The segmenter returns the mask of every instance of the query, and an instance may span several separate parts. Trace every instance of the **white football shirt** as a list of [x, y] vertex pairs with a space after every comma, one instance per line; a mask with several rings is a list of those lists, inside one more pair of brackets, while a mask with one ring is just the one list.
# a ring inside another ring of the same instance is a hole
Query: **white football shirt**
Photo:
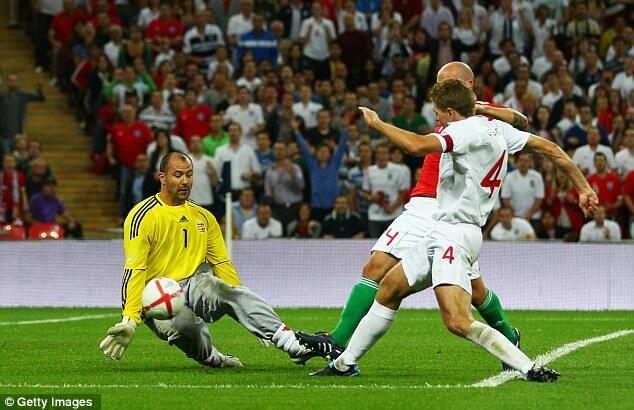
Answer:
[[518, 152], [525, 146], [530, 134], [516, 129], [506, 123], [496, 120], [490, 120], [483, 116], [473, 116], [466, 119], [451, 123], [437, 136], [443, 148], [444, 153], [441, 157], [437, 198], [440, 210], [434, 215], [435, 219], [454, 224], [466, 223], [484, 226], [488, 217], [498, 198], [502, 181], [506, 175], [508, 155]]

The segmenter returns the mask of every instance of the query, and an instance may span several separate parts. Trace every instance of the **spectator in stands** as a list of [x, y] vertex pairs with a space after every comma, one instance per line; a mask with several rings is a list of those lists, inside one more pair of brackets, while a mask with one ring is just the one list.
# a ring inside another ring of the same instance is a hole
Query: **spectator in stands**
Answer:
[[[617, 90], [620, 92], [623, 99], [627, 99], [632, 91], [634, 90], [634, 55], [629, 56], [624, 58], [624, 62], [623, 71], [620, 72], [615, 76], [611, 86], [612, 88]], [[618, 72], [616, 69], [615, 72]]]
[[591, 175], [595, 173], [594, 158], [597, 152], [603, 153], [605, 155], [609, 169], [613, 170], [617, 170], [618, 166], [611, 148], [607, 146], [599, 144], [600, 140], [600, 135], [597, 127], [592, 126], [587, 129], [587, 144], [583, 145], [576, 149], [572, 159], [585, 175]]
[[207, 71], [209, 65], [214, 59], [216, 51], [219, 47], [224, 45], [223, 33], [217, 25], [210, 23], [211, 16], [208, 10], [200, 9], [195, 13], [194, 20], [194, 26], [187, 31], [183, 39], [183, 52], [187, 55], [188, 61], [196, 63], [203, 72]]
[[145, 30], [145, 39], [152, 42], [154, 50], [158, 50], [159, 43], [157, 42], [162, 38], [168, 38], [172, 47], [180, 47], [182, 39], [183, 39], [184, 27], [183, 23], [174, 16], [170, 4], [167, 2], [163, 2], [159, 7], [159, 17], [151, 21], [150, 22]]
[[145, 154], [139, 154], [135, 161], [134, 168], [134, 172], [132, 176], [127, 182], [124, 194], [125, 210], [124, 212], [126, 216], [133, 207], [144, 199], [156, 194], [160, 188], [159, 182], [155, 179], [153, 170], [150, 167], [150, 158]]
[[[364, 67], [360, 64], [371, 58], [372, 48], [367, 32], [367, 24], [363, 17], [363, 24], [365, 28], [361, 29], [356, 26], [355, 20], [355, 16], [351, 14], [345, 14], [344, 21], [344, 27], [337, 40], [342, 52], [341, 59], [349, 70], [349, 74], [356, 85]], [[346, 4], [354, 4], [353, 0], [349, 0]]]
[[26, 189], [26, 181], [23, 173], [16, 168], [17, 164], [15, 157], [11, 154], [4, 154], [2, 171], [0, 171], [0, 223], [9, 223], [22, 224], [24, 220], [26, 208], [28, 203]]
[[587, 136], [587, 130], [594, 125], [599, 130], [600, 136], [600, 144], [608, 146], [610, 145], [607, 133], [605, 129], [601, 125], [597, 124], [593, 116], [592, 110], [589, 104], [586, 103], [579, 107], [579, 121], [568, 130], [563, 139], [564, 145], [564, 149], [568, 150], [577, 148], [588, 143]]
[[623, 201], [625, 205], [625, 222], [629, 229], [630, 238], [634, 238], [634, 171], [630, 171], [624, 178], [623, 197]]
[[163, 156], [170, 152], [177, 151], [188, 153], [189, 151], [183, 139], [176, 135], [170, 135], [166, 128], [161, 127], [154, 129], [154, 141], [149, 144], [146, 150], [146, 153], [150, 159], [150, 169], [157, 172], [159, 169], [160, 162]]
[[365, 197], [370, 203], [368, 210], [368, 232], [370, 238], [377, 238], [386, 230], [393, 220], [401, 214], [403, 210], [402, 206], [406, 194], [409, 189], [409, 181], [406, 176], [398, 166], [389, 162], [390, 154], [388, 145], [384, 143], [380, 143], [375, 149], [376, 164], [369, 167], [367, 173], [364, 177], [363, 185], [363, 189]]
[[321, 80], [325, 79], [329, 77], [329, 67], [328, 60], [330, 56], [330, 42], [336, 38], [336, 34], [333, 22], [323, 16], [323, 5], [318, 1], [313, 1], [311, 8], [312, 16], [302, 21], [300, 29], [300, 41], [303, 45], [303, 54], [314, 74], [316, 79]]
[[513, 216], [513, 210], [508, 207], [503, 207], [498, 210], [499, 221], [491, 231], [490, 236], [491, 240], [502, 241], [533, 240], [537, 238], [534, 230], [530, 223], [525, 219]]
[[257, 104], [250, 102], [250, 97], [248, 89], [244, 86], [239, 87], [237, 104], [229, 106], [224, 117], [225, 123], [233, 122], [240, 125], [242, 142], [254, 149], [256, 146], [256, 134], [265, 128], [264, 118], [262, 108]]
[[44, 181], [50, 177], [50, 172], [45, 161], [41, 158], [37, 158], [32, 161], [29, 171], [26, 177], [26, 181], [25, 185], [28, 199], [32, 198], [34, 194], [41, 192]]
[[373, 164], [373, 152], [370, 144], [366, 142], [362, 142], [359, 146], [358, 151], [358, 155], [359, 159], [358, 164], [351, 168], [348, 172], [345, 185], [348, 193], [348, 205], [351, 210], [358, 213], [361, 218], [363, 226], [367, 226], [367, 221], [369, 202], [366, 198], [363, 191], [363, 182], [370, 166]]
[[221, 189], [234, 191], [238, 191], [250, 186], [257, 181], [261, 173], [261, 168], [256, 156], [255, 152], [252, 147], [241, 142], [242, 129], [238, 123], [232, 122], [227, 125], [229, 136], [229, 144], [217, 148], [214, 159], [216, 169], [220, 173], [220, 177], [223, 181]]
[[381, 96], [379, 84], [374, 81], [370, 81], [367, 86], [368, 92], [367, 98], [361, 99], [360, 104], [373, 110], [378, 114], [381, 120], [388, 122], [392, 122], [392, 111], [389, 103], [386, 99]]
[[530, 168], [531, 157], [528, 153], [522, 152], [517, 156], [517, 169], [507, 174], [502, 185], [502, 190], [501, 197], [504, 206], [512, 209], [514, 214], [530, 222], [536, 227], [541, 214], [540, 211], [545, 192], [543, 179], [540, 173]]
[[28, 146], [28, 140], [26, 134], [16, 134], [14, 140], [15, 149], [13, 152], [14, 157], [16, 158], [17, 164], [17, 168], [26, 174], [27, 170], [28, 172], [30, 157], [29, 159]]
[[256, 212], [256, 217], [245, 221], [242, 228], [241, 237], [243, 239], [257, 239], [257, 240], [282, 237], [282, 224], [271, 216], [271, 205], [265, 202], [260, 204]]
[[80, 240], [83, 237], [82, 226], [70, 212], [66, 210], [62, 202], [56, 196], [56, 188], [57, 182], [52, 178], [45, 181], [41, 193], [35, 194], [31, 199], [29, 203], [29, 222], [36, 223], [54, 224], [58, 216], [62, 218], [62, 223], [66, 236], [71, 236]]
[[518, 52], [523, 53], [525, 44], [525, 33], [531, 31], [531, 27], [532, 13], [528, 11], [529, 3], [515, 3], [510, 0], [502, 0], [498, 9], [489, 16], [490, 21], [489, 42], [489, 50], [492, 55], [497, 56], [501, 55], [500, 44], [503, 39], [511, 39], [514, 43]]
[[304, 120], [305, 127], [309, 129], [318, 125], [317, 122], [317, 114], [324, 107], [320, 104], [312, 101], [312, 92], [309, 85], [302, 85], [299, 91], [300, 97], [300, 101], [292, 105], [293, 114], [300, 117]]
[[120, 186], [119, 195], [119, 224], [121, 225], [125, 216], [125, 189], [134, 172], [134, 166], [137, 156], [146, 152], [148, 146], [153, 140], [151, 132], [147, 125], [140, 121], [136, 120], [136, 109], [130, 105], [124, 105], [122, 112], [122, 122], [116, 123], [113, 128], [108, 140], [107, 149], [107, 154], [109, 162], [111, 166], [119, 166], [119, 182]]
[[310, 11], [306, 4], [300, 0], [291, 0], [286, 4], [281, 7], [276, 18], [282, 21], [284, 25], [284, 36], [296, 43], [300, 39], [300, 30], [302, 21], [310, 17]]
[[239, 39], [236, 61], [241, 62], [244, 54], [247, 50], [252, 52], [255, 63], [259, 65], [261, 61], [265, 60], [270, 62], [273, 66], [277, 64], [278, 60], [278, 43], [274, 34], [264, 28], [265, 23], [262, 15], [254, 14], [252, 18], [253, 25], [253, 29], [241, 35]]
[[239, 10], [240, 12], [231, 16], [228, 21], [226, 31], [228, 44], [234, 48], [238, 45], [240, 37], [244, 34], [251, 31], [253, 28], [253, 0], [240, 0]]
[[557, 229], [555, 225], [555, 219], [553, 215], [550, 210], [544, 210], [541, 217], [539, 226], [538, 227], [536, 233], [538, 239], [551, 240], [560, 239], [557, 235]]
[[322, 225], [322, 234], [324, 239], [363, 239], [365, 228], [358, 213], [351, 211], [348, 206], [348, 199], [346, 195], [341, 194], [336, 197], [334, 210], [327, 215]]
[[450, 10], [442, 4], [440, 0], [430, 0], [427, 7], [424, 8], [419, 25], [429, 34], [431, 38], [436, 39], [438, 38], [438, 29], [441, 22], [446, 22], [452, 29], [455, 24], [454, 18]]
[[[564, 110], [564, 105], [568, 101], [572, 99], [579, 112], [582, 106], [588, 105], [587, 101], [581, 96], [576, 94], [574, 88], [575, 85], [573, 79], [568, 74], [559, 79], [559, 84], [561, 88], [561, 97], [554, 104], [552, 108], [552, 120], [554, 124], [558, 123], [562, 118]], [[584, 120], [584, 124], [592, 121], [592, 113], [590, 110], [590, 120], [586, 119]]]
[[190, 198], [212, 213], [213, 211], [213, 195], [214, 189], [218, 184], [219, 180], [219, 176], [217, 171], [213, 164], [213, 158], [204, 154], [202, 139], [198, 136], [193, 136], [190, 142], [191, 156], [194, 174], [195, 176], [191, 191]]
[[316, 126], [308, 129], [306, 133], [306, 140], [311, 146], [315, 147], [321, 143], [327, 143], [330, 147], [335, 147], [340, 137], [340, 133], [332, 124], [331, 114], [329, 110], [322, 108], [316, 113]]
[[295, 118], [292, 122], [293, 131], [309, 173], [311, 190], [310, 195], [310, 203], [312, 208], [314, 220], [322, 221], [327, 214], [331, 212], [335, 198], [339, 191], [338, 172], [344, 155], [348, 136], [344, 133], [340, 138], [337, 146], [332, 156], [330, 149], [327, 144], [323, 143], [318, 146], [313, 154], [300, 132], [300, 122]]
[[139, 119], [147, 124], [151, 128], [159, 127], [163, 126], [172, 129], [175, 123], [175, 118], [172, 112], [164, 104], [162, 92], [159, 90], [154, 90], [150, 96], [150, 105], [140, 112]]
[[292, 163], [288, 155], [286, 144], [282, 142], [276, 142], [273, 147], [273, 152], [275, 159], [275, 164], [269, 168], [265, 175], [264, 182], [264, 190], [265, 196], [270, 198], [272, 203], [273, 216], [278, 220], [286, 227], [297, 213], [298, 207], [303, 198], [303, 190], [305, 185], [304, 178], [301, 168], [296, 164]]
[[36, 92], [32, 93], [20, 90], [18, 82], [18, 78], [17, 74], [12, 73], [7, 76], [7, 87], [5, 91], [0, 92], [0, 134], [1, 142], [5, 154], [13, 151], [13, 141], [16, 134], [20, 134], [24, 132], [24, 126], [26, 119], [26, 105], [32, 101], [43, 101], [45, 98], [40, 82], [36, 86]]
[[527, 84], [527, 88], [526, 91], [532, 95], [539, 98], [543, 97], [543, 89], [542, 85], [538, 82], [530, 78], [530, 74], [529, 65], [524, 63], [520, 63], [515, 72], [515, 80], [508, 83], [504, 91], [505, 96], [513, 96], [517, 97], [515, 90], [515, 82], [519, 80], [525, 80]]
[[[245, 87], [249, 93], [250, 96], [252, 96], [257, 88], [262, 85], [262, 79], [258, 77], [257, 68], [255, 61], [249, 60], [244, 62], [242, 68], [242, 75], [236, 82], [238, 89]], [[248, 51], [249, 55], [252, 54]]]
[[133, 26], [130, 30], [130, 35], [128, 39], [119, 50], [118, 60], [116, 66], [122, 68], [132, 64], [134, 58], [142, 58], [147, 67], [151, 67], [153, 50], [151, 44], [144, 41], [143, 38], [143, 29], [137, 26]]
[[321, 223], [311, 218], [311, 205], [305, 202], [299, 205], [295, 220], [294, 220], [289, 223], [286, 231], [289, 238], [311, 238], [315, 239], [321, 237], [322, 225]]
[[598, 196], [599, 204], [605, 208], [605, 214], [612, 218], [616, 217], [622, 204], [622, 187], [620, 177], [615, 173], [608, 170], [607, 158], [605, 154], [597, 152], [594, 157], [594, 165], [596, 169], [596, 173], [587, 177], [589, 183]]
[[213, 110], [207, 105], [197, 103], [197, 95], [195, 91], [190, 88], [185, 95], [186, 108], [179, 112], [177, 118], [174, 133], [184, 139], [187, 144], [193, 135], [204, 136], [209, 135], [209, 123]]
[[584, 217], [578, 206], [578, 194], [571, 182], [561, 170], [556, 170], [555, 175], [550, 184], [546, 187], [545, 196], [543, 203], [543, 209], [551, 211], [555, 221], [556, 237], [562, 238], [568, 233], [573, 232], [578, 234], [584, 222]]
[[632, 171], [634, 171], [634, 128], [630, 127], [624, 131], [624, 139], [625, 147], [621, 150], [615, 155], [615, 159], [618, 167], [618, 171], [620, 175], [625, 176]]
[[393, 144], [390, 148], [390, 161], [400, 169], [403, 174], [403, 178], [410, 184], [412, 183], [412, 170], [404, 163], [405, 155], [403, 151], [398, 147]]
[[255, 191], [249, 187], [241, 190], [239, 196], [238, 201], [233, 205], [232, 210], [233, 221], [239, 236], [241, 236], [242, 228], [245, 221], [256, 217], [257, 205], [255, 199]]
[[422, 115], [416, 112], [416, 102], [413, 96], [408, 95], [404, 97], [403, 108], [400, 115], [393, 119], [393, 124], [399, 128], [412, 132], [421, 134], [425, 132], [422, 132], [431, 128]]
[[572, 21], [570, 21], [566, 27], [566, 36], [571, 39], [576, 43], [582, 38], [591, 38], [597, 41], [601, 33], [599, 26], [594, 19], [589, 18], [587, 5], [585, 0], [579, 0], [571, 3], [571, 10], [573, 11], [574, 17]]
[[[554, 123], [552, 114], [551, 112], [550, 123], [557, 128], [561, 140], [568, 131], [573, 126], [579, 121], [579, 118], [577, 108], [574, 99], [570, 98], [566, 99], [563, 105], [563, 116], [558, 122]], [[563, 142], [559, 145], [563, 147]]]
[[606, 218], [606, 210], [603, 206], [599, 205], [594, 216], [593, 220], [587, 223], [581, 228], [580, 241], [584, 242], [591, 241], [617, 241], [621, 240], [621, 232], [619, 224]]
[[227, 132], [223, 129], [223, 119], [222, 114], [217, 114], [213, 114], [210, 120], [210, 129], [209, 133], [203, 140], [203, 150], [205, 154], [211, 157], [215, 157], [215, 151], [220, 147], [229, 144], [229, 136]]
[[255, 151], [256, 156], [260, 165], [261, 169], [263, 175], [273, 166], [276, 161], [273, 151], [271, 149], [271, 139], [266, 131], [259, 131], [256, 137], [256, 145], [257, 147]]
[[77, 7], [74, 0], [63, 0], [63, 10], [57, 14], [53, 18], [48, 29], [48, 39], [52, 47], [51, 52], [51, 85], [55, 84], [60, 80], [69, 80], [61, 76], [67, 74], [69, 66], [68, 54], [76, 25], [80, 22], [86, 22], [87, 17], [84, 11]]

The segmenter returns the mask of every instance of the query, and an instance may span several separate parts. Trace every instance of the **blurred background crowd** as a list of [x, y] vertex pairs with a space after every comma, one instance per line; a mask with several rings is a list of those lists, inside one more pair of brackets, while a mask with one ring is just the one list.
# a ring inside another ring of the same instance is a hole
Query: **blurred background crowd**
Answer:
[[[365, 125], [357, 106], [371, 107], [385, 121], [418, 134], [433, 131], [435, 119], [428, 93], [442, 64], [463, 60], [475, 72], [474, 90], [480, 101], [510, 107], [529, 118], [528, 130], [560, 145], [586, 174], [602, 205], [594, 220], [586, 221], [576, 205], [578, 197], [570, 182], [547, 160], [522, 152], [509, 162], [510, 170], [502, 186], [501, 201], [484, 230], [485, 238], [497, 240], [618, 240], [631, 237], [634, 225], [634, 8], [630, 2], [602, 1], [348, 0], [34, 0], [30, 2], [8, 0], [10, 26], [25, 25], [33, 41], [36, 70], [48, 72], [51, 84], [66, 93], [79, 123], [92, 142], [93, 171], [116, 177], [119, 225], [136, 202], [158, 191], [157, 174], [161, 158], [173, 149], [191, 154], [195, 175], [192, 198], [225, 222], [225, 193], [232, 192], [234, 238], [376, 238], [402, 212], [422, 162], [392, 146]], [[81, 225], [55, 194], [56, 181], [41, 156], [37, 136], [23, 134], [26, 104], [46, 98], [40, 86], [32, 93], [20, 89], [16, 73], [6, 76], [0, 98], [2, 169], [0, 176], [0, 224], [60, 222], [69, 236], [82, 237]]]

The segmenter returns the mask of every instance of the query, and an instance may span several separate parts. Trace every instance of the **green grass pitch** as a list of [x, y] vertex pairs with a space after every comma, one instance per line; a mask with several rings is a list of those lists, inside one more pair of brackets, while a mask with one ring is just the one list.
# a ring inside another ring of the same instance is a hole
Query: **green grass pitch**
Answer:
[[[437, 311], [404, 310], [399, 313], [391, 330], [361, 362], [361, 378], [312, 378], [307, 373], [322, 367], [326, 362], [318, 358], [309, 361], [305, 367], [293, 365], [285, 354], [273, 348], [262, 349], [257, 340], [227, 316], [211, 326], [212, 337], [219, 350], [239, 356], [245, 365], [244, 369], [206, 369], [185, 357], [180, 351], [155, 338], [146, 327], [141, 327], [122, 362], [113, 362], [103, 356], [98, 346], [108, 327], [118, 321], [118, 311], [111, 309], [0, 309], [0, 394], [31, 393], [99, 393], [105, 409], [241, 409], [259, 408], [282, 409], [431, 408], [494, 409], [545, 408], [568, 409], [593, 408], [634, 408], [634, 334], [590, 345], [559, 358], [549, 364], [563, 375], [558, 383], [545, 385], [512, 380], [493, 388], [464, 387], [500, 373], [500, 364], [483, 350], [448, 333], [444, 328]], [[510, 321], [522, 331], [523, 350], [532, 357], [549, 352], [568, 343], [634, 328], [634, 312], [537, 312], [509, 311]], [[280, 316], [293, 328], [311, 331], [330, 329], [337, 320], [339, 310], [317, 309], [279, 309]], [[7, 322], [68, 318], [76, 316], [112, 314], [103, 318], [42, 324], [8, 325]]]

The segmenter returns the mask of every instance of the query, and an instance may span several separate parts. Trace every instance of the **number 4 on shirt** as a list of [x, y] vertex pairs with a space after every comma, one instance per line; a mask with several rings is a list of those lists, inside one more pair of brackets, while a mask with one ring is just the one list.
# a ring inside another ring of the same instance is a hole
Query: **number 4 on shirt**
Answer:
[[453, 264], [452, 263], [455, 258], [454, 257], [453, 250], [453, 246], [449, 246], [444, 253], [442, 257], [442, 259], [446, 259], [449, 260], [449, 264]]
[[506, 153], [506, 151], [504, 151], [499, 159], [481, 181], [481, 186], [486, 188], [490, 188], [489, 199], [493, 194], [495, 188], [500, 187], [502, 181], [498, 177], [503, 166]]

